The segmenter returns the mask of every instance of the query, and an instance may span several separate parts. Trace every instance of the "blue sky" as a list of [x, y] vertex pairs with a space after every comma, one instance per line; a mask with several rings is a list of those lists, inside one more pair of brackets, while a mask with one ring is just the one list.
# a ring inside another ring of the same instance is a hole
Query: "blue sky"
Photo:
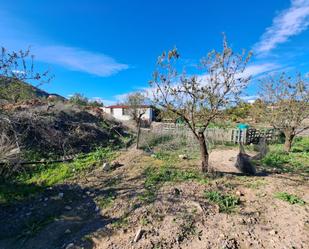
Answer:
[[[101, 98], [106, 105], [119, 100], [127, 93], [148, 87], [157, 57], [163, 51], [177, 46], [183, 60], [189, 64], [196, 64], [200, 58], [213, 48], [220, 49], [222, 42], [221, 32], [225, 32], [234, 51], [244, 48], [253, 51], [255, 55], [246, 72], [257, 78], [266, 73], [282, 70], [307, 73], [309, 64], [309, 0], [261, 0], [257, 1], [239, 0], [230, 1], [226, 0], [192, 0], [188, 1], [158, 0], [154, 1], [136, 0], [79, 0], [54, 1], [18, 0], [11, 1], [1, 0], [0, 5], [0, 45], [12, 50], [25, 49], [31, 45], [32, 51], [35, 55], [38, 67], [49, 69], [55, 76], [52, 82], [41, 87], [50, 92], [68, 96], [76, 92], [81, 93], [90, 98]], [[255, 97], [258, 87], [258, 81], [253, 81], [247, 91], [247, 99]]]

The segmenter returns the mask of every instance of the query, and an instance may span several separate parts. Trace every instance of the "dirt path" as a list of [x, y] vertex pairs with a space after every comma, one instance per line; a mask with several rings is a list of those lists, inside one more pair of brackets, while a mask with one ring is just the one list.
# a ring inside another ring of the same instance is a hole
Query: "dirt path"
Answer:
[[[309, 189], [308, 182], [304, 178], [284, 174], [261, 177], [248, 177], [228, 176], [212, 180], [207, 184], [191, 181], [165, 183], [158, 191], [155, 200], [149, 203], [141, 202], [140, 198], [145, 192], [144, 184], [145, 180], [144, 172], [146, 167], [151, 166], [156, 167], [161, 165], [161, 161], [139, 150], [131, 149], [118, 156], [117, 160], [121, 166], [107, 173], [100, 168], [84, 176], [52, 189], [47, 190], [43, 195], [32, 201], [17, 207], [0, 210], [0, 221], [2, 225], [0, 231], [0, 249], [23, 248], [23, 249], [88, 248], [108, 249], [113, 248], [214, 248], [309, 248], [309, 225], [308, 206], [293, 205], [274, 198], [274, 193], [284, 191], [298, 195], [308, 203], [309, 199]], [[218, 190], [240, 195], [241, 204], [234, 213], [228, 214], [218, 212], [218, 206], [209, 203], [202, 194], [206, 190]], [[237, 150], [213, 150], [209, 161], [221, 171], [228, 172], [237, 172], [230, 159], [237, 156]], [[191, 160], [179, 162], [179, 165], [195, 168], [198, 162]], [[140, 228], [142, 232], [138, 242], [133, 242], [134, 238]]]

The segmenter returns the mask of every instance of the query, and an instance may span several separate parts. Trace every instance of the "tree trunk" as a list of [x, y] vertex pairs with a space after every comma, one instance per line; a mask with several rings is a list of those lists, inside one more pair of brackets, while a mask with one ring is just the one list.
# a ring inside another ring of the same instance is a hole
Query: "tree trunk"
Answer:
[[284, 151], [289, 153], [291, 150], [293, 140], [295, 135], [294, 136], [293, 132], [289, 131], [285, 131], [284, 134], [285, 136]]
[[205, 137], [203, 132], [199, 132], [198, 134], [198, 138], [199, 142], [201, 155], [202, 167], [202, 172], [204, 173], [208, 171], [208, 163], [209, 155], [207, 150], [206, 141]]
[[137, 124], [137, 136], [136, 149], [139, 149], [140, 136], [141, 126], [141, 121], [139, 120]]

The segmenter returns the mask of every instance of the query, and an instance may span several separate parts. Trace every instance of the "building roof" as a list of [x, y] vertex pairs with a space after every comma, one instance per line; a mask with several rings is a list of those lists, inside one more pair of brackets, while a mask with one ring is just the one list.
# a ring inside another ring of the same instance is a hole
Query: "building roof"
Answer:
[[[123, 108], [121, 109], [126, 108], [130, 108], [130, 106], [126, 105], [112, 105], [110, 106], [105, 107], [108, 108]], [[140, 108], [151, 108], [151, 106], [147, 105], [141, 105], [136, 107]]]

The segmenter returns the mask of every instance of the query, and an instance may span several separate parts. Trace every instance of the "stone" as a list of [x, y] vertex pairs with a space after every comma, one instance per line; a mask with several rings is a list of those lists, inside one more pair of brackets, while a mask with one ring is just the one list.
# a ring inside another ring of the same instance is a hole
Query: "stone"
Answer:
[[177, 157], [180, 157], [178, 158], [184, 160], [189, 158], [188, 157], [186, 154], [185, 154], [181, 154]]
[[64, 197], [64, 193], [60, 192], [58, 195], [58, 199], [59, 197], [60, 199]]
[[71, 210], [73, 208], [70, 206], [65, 206], [64, 208], [67, 210]]
[[64, 233], [67, 234], [71, 233], [71, 230], [70, 229], [66, 229]]
[[74, 247], [74, 243], [72, 243], [68, 244], [65, 248], [66, 249], [73, 249]]
[[110, 164], [107, 162], [106, 161], [103, 165], [102, 169], [104, 170], [102, 171], [109, 171], [111, 168]]
[[133, 241], [135, 243], [139, 241], [141, 239], [143, 231], [142, 228], [140, 228], [138, 229]]
[[276, 235], [278, 232], [279, 231], [273, 230], [272, 230], [268, 233], [271, 235]]
[[111, 168], [114, 169], [119, 167], [123, 165], [117, 161], [115, 161], [111, 163]]

